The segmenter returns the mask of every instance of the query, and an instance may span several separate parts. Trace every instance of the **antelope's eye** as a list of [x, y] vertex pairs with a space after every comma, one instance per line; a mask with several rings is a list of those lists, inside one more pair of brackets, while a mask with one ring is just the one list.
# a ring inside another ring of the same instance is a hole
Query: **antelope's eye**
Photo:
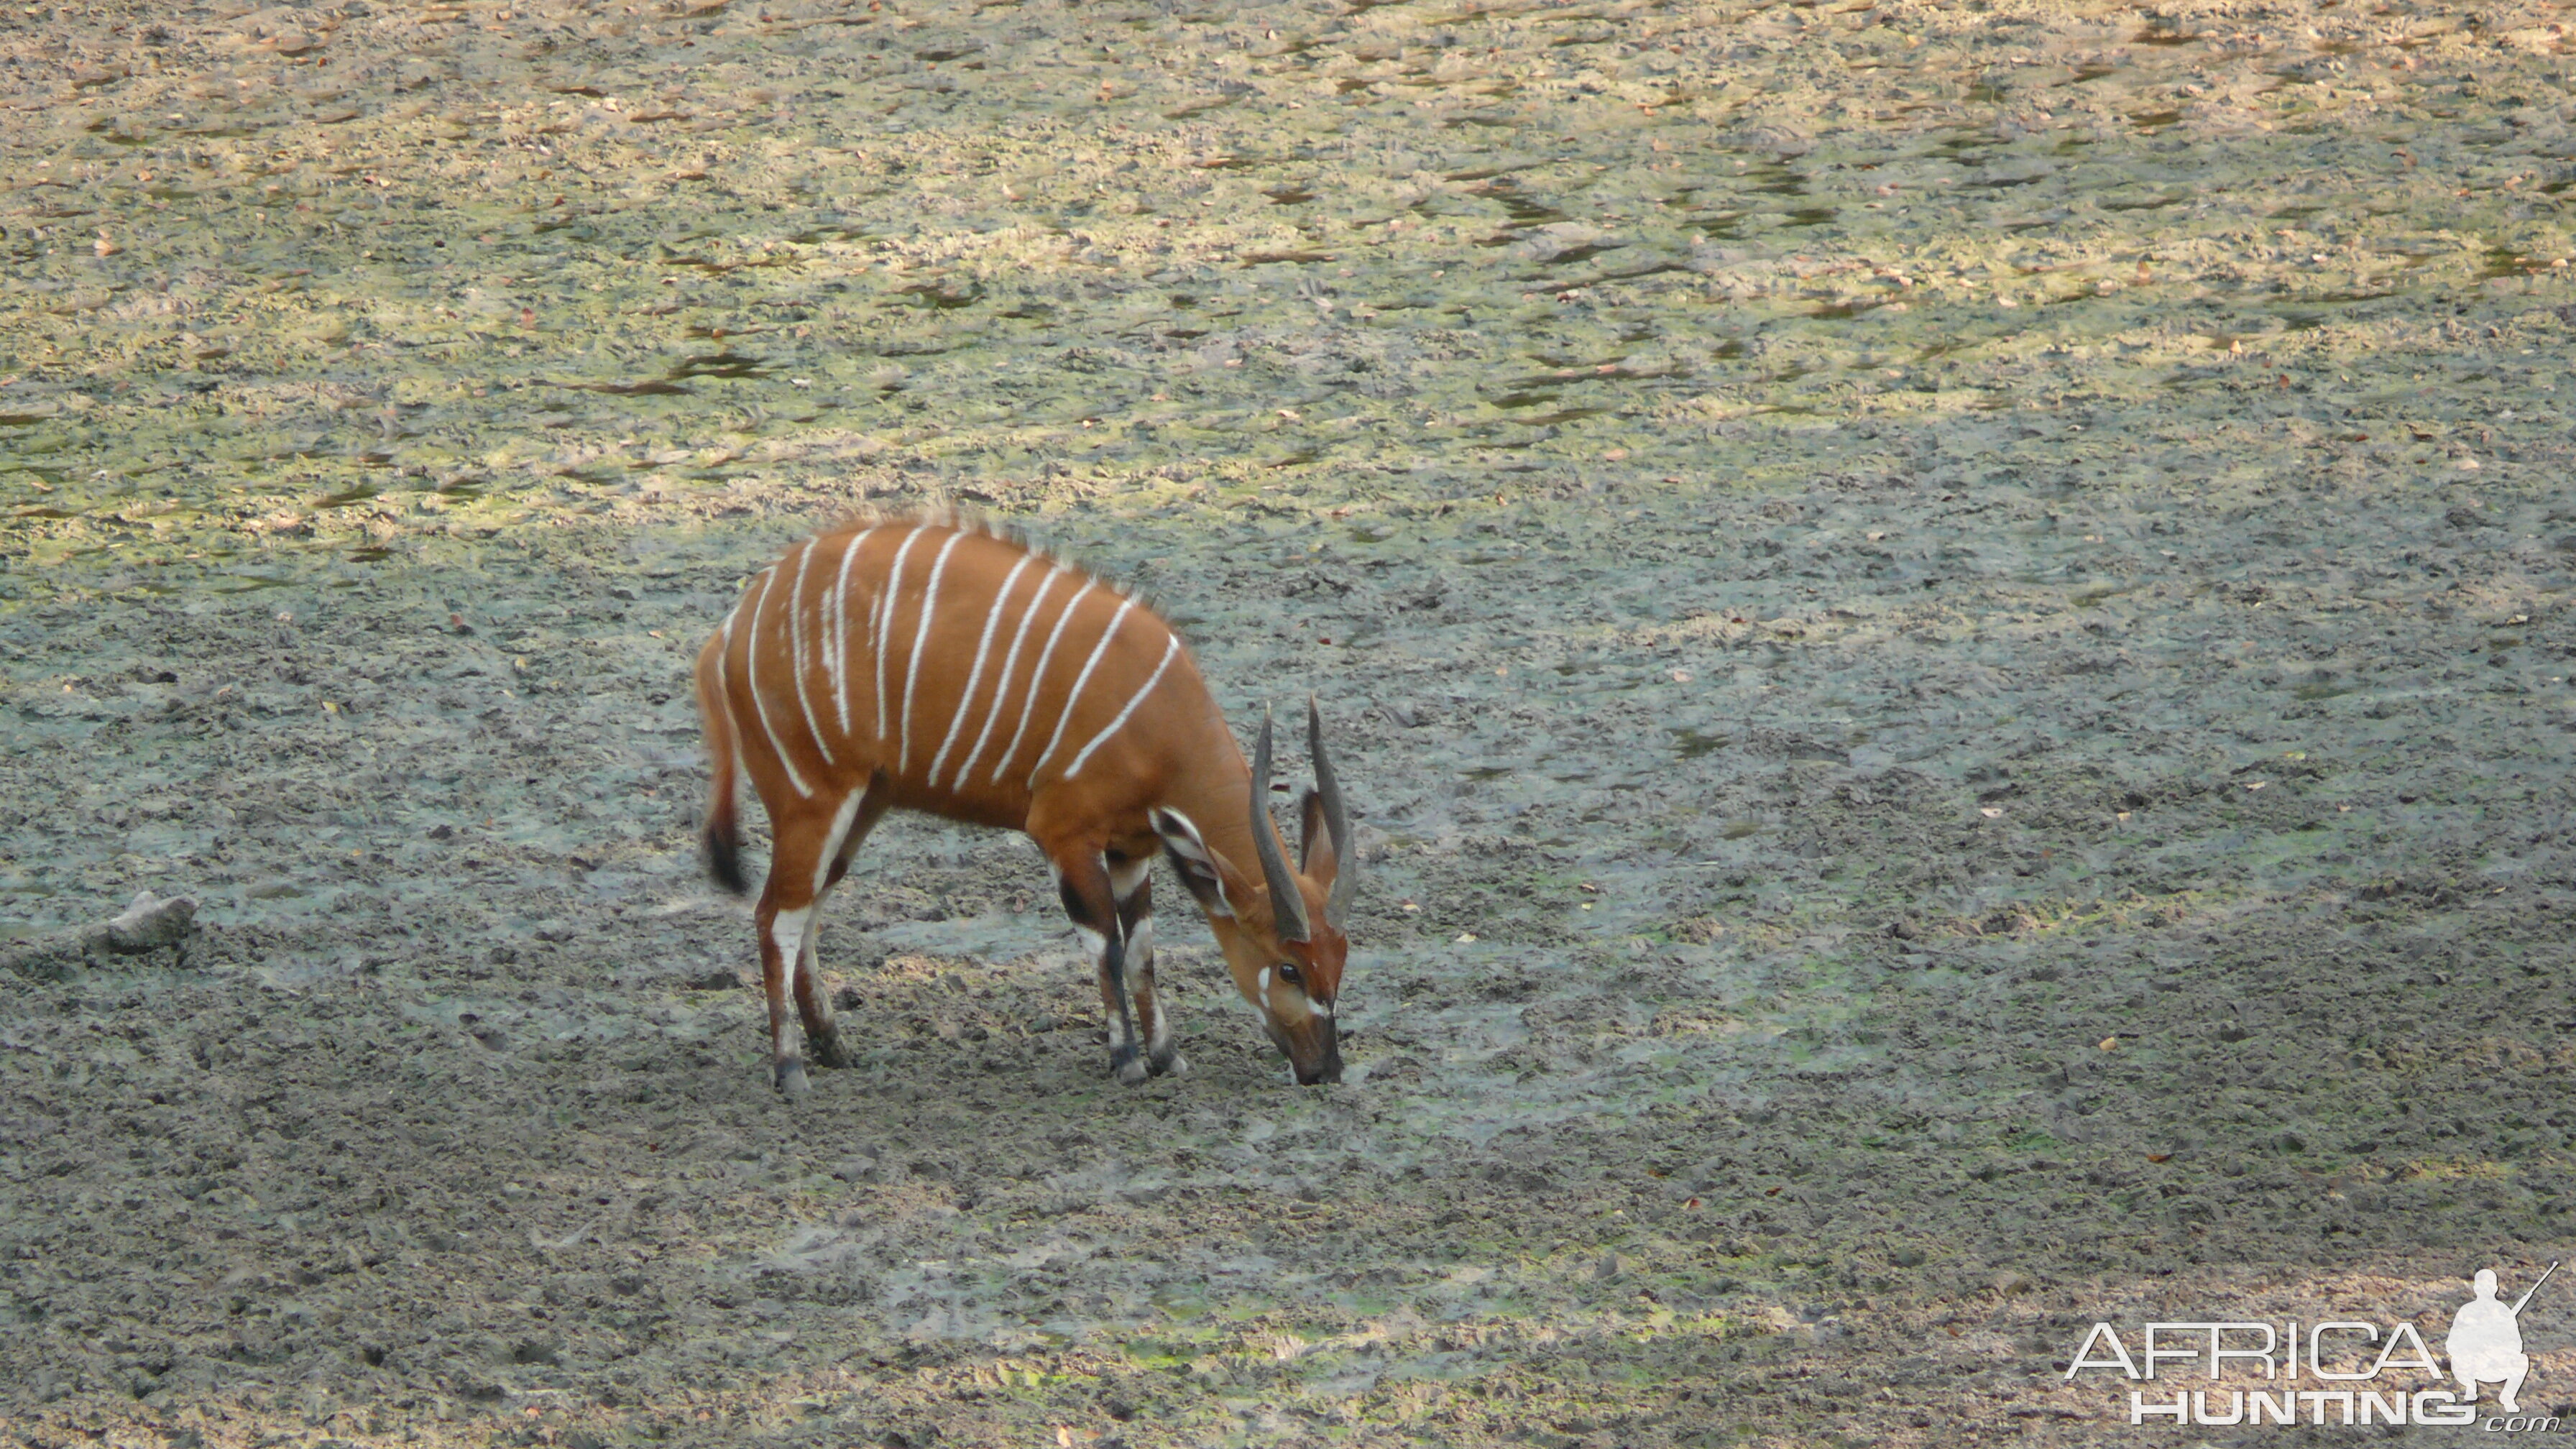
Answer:
[[1299, 968], [1292, 962], [1282, 962], [1277, 969], [1280, 979], [1291, 985], [1302, 985]]

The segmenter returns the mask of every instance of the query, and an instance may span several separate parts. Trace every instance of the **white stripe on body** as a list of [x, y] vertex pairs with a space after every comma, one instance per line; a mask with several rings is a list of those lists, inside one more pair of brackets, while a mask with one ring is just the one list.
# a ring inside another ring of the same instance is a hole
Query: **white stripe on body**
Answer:
[[726, 617], [721, 629], [721, 639], [716, 656], [719, 698], [723, 701], [729, 722], [732, 718], [727, 657], [729, 653], [736, 621], [739, 615], [743, 599], [738, 597], [736, 604]]
[[1078, 774], [1093, 752], [1112, 736], [1119, 731], [1156, 687], [1179, 650], [1177, 635], [1168, 639], [1166, 650], [1161, 660], [1144, 683], [1117, 716], [1082, 748], [1063, 772], [1062, 778], [1069, 780]]
[[909, 725], [922, 653], [933, 622], [940, 584], [949, 555], [967, 535], [960, 531], [953, 532], [936, 556], [926, 585], [905, 678], [903, 704], [900, 716], [897, 777], [908, 777]]
[[792, 787], [802, 796], [811, 798], [812, 792], [788, 755], [770, 720], [765, 698], [757, 682], [757, 664], [760, 647], [759, 629], [767, 600], [776, 580], [777, 570], [773, 565], [764, 575], [760, 600], [756, 603], [746, 636], [746, 686], [755, 704], [755, 711], [775, 757], [785, 771]]
[[[969, 677], [960, 696], [948, 730], [926, 774], [927, 782], [935, 789], [942, 768], [961, 731], [975, 692], [980, 682], [1002, 611], [1018, 578], [1037, 558], [1032, 554], [1024, 554], [1004, 580], [994, 599], [983, 627]], [[1004, 685], [997, 682], [997, 695]]]
[[892, 616], [898, 604], [900, 580], [905, 558], [927, 524], [916, 524], [894, 555], [883, 591], [872, 614], [870, 646], [875, 660], [876, 722], [876, 738], [881, 746], [886, 733], [885, 643], [892, 626]]
[[1096, 585], [1096, 581], [1086, 578], [1083, 587], [1072, 596], [1050, 633], [1027, 685], [1023, 710], [1010, 742], [996, 761], [990, 778], [998, 782], [1004, 769], [1015, 755], [1033, 712], [1045, 671], [1055, 649], [1080, 602]]
[[721, 629], [721, 639], [716, 652], [716, 662], [718, 706], [723, 711], [733, 739], [732, 762], [738, 774], [742, 772], [740, 741], [742, 731], [731, 700], [727, 659], [730, 649], [734, 627], [743, 601], [738, 598], [735, 606], [728, 613]]
[[840, 731], [845, 740], [850, 732], [849, 705], [847, 694], [847, 622], [845, 603], [850, 572], [858, 547], [876, 528], [870, 527], [855, 534], [846, 546], [831, 594], [825, 621], [832, 634], [828, 648], [828, 662], [832, 671]]
[[826, 889], [830, 870], [852, 826], [866, 787], [853, 789], [844, 797], [831, 822], [822, 852], [816, 863], [813, 880], [813, 897], [818, 903]]
[[[1046, 747], [1030, 770], [1029, 789], [1034, 789], [1036, 779], [1060, 744], [1084, 690], [1135, 601], [1131, 598], [1124, 597], [1077, 677], [1060, 710], [1058, 722]], [[1160, 668], [1155, 673], [1158, 680]]]
[[797, 569], [788, 600], [790, 631], [790, 665], [801, 712], [825, 765], [837, 769], [837, 762], [822, 734], [809, 696], [802, 619], [806, 575], [814, 552], [811, 541], [802, 545]]
[[1072, 572], [1060, 563], [1054, 563], [1025, 608], [997, 680], [994, 696], [973, 747], [958, 768], [949, 788], [953, 791], [961, 787], [989, 740], [1007, 700], [1011, 677], [1025, 640], [1037, 616], [1037, 611], [1058, 578]]

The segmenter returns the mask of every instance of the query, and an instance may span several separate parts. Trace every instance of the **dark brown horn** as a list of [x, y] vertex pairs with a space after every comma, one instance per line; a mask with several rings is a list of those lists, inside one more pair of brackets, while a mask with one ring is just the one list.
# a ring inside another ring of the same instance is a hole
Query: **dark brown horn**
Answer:
[[1286, 864], [1267, 804], [1271, 772], [1272, 721], [1266, 710], [1253, 761], [1250, 802], [1251, 827], [1270, 898], [1276, 932], [1283, 941], [1306, 942], [1312, 937], [1297, 879]]
[[1341, 930], [1357, 880], [1357, 867], [1352, 852], [1352, 835], [1346, 807], [1323, 743], [1319, 708], [1313, 696], [1309, 698], [1309, 744], [1318, 793], [1337, 864], [1335, 878], [1327, 900], [1327, 923]]

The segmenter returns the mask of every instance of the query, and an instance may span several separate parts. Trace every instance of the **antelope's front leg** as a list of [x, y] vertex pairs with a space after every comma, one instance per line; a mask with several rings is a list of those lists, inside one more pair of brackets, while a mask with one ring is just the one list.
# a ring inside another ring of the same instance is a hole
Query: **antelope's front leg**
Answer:
[[1160, 1010], [1156, 986], [1149, 858], [1113, 868], [1113, 885], [1119, 890], [1119, 918], [1125, 940], [1126, 970], [1149, 1072], [1153, 1075], [1185, 1075], [1189, 1068], [1172, 1041], [1169, 1018]]
[[1107, 1026], [1113, 1075], [1121, 1082], [1134, 1086], [1148, 1077], [1128, 999], [1125, 936], [1109, 862], [1099, 853], [1087, 852], [1072, 860], [1056, 859], [1061, 900], [1081, 939], [1094, 956]]

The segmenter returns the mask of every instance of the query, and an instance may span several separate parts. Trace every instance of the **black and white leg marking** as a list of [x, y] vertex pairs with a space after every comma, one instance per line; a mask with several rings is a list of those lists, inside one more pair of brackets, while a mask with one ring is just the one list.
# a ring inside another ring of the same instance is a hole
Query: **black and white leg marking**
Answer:
[[789, 959], [793, 995], [804, 1030], [807, 1052], [815, 1066], [840, 1069], [852, 1060], [839, 1038], [827, 990], [819, 972], [818, 940], [820, 912], [825, 898], [846, 873], [853, 855], [887, 810], [887, 794], [874, 778], [865, 788], [850, 792], [836, 812], [815, 865], [809, 904], [801, 913], [801, 932], [796, 952]]
[[1170, 1018], [1159, 1004], [1154, 953], [1150, 870], [1151, 858], [1146, 857], [1112, 866], [1112, 887], [1118, 892], [1120, 925], [1125, 936], [1127, 976], [1141, 1032], [1147, 1067], [1152, 1075], [1185, 1074], [1189, 1068], [1172, 1042]]
[[1108, 861], [1095, 852], [1069, 869], [1058, 861], [1059, 896], [1083, 943], [1094, 955], [1108, 1033], [1113, 1074], [1123, 1083], [1134, 1085], [1145, 1080], [1149, 1072], [1139, 1050], [1139, 1036], [1129, 995], [1126, 942]]
[[811, 907], [780, 911], [765, 898], [756, 920], [762, 932], [761, 947], [765, 993], [768, 998], [774, 1086], [791, 1100], [805, 1096], [810, 1090], [803, 1060], [790, 1043], [788, 1002], [807, 941]]
[[[792, 992], [804, 1030], [807, 1052], [815, 1066], [840, 1069], [850, 1061], [839, 1040], [819, 971], [818, 932], [821, 907], [842, 862], [856, 822], [866, 805], [867, 790], [852, 790], [844, 797], [835, 813], [814, 868], [807, 907], [799, 912], [800, 939], [789, 961]], [[788, 913], [781, 913], [782, 927]]]

